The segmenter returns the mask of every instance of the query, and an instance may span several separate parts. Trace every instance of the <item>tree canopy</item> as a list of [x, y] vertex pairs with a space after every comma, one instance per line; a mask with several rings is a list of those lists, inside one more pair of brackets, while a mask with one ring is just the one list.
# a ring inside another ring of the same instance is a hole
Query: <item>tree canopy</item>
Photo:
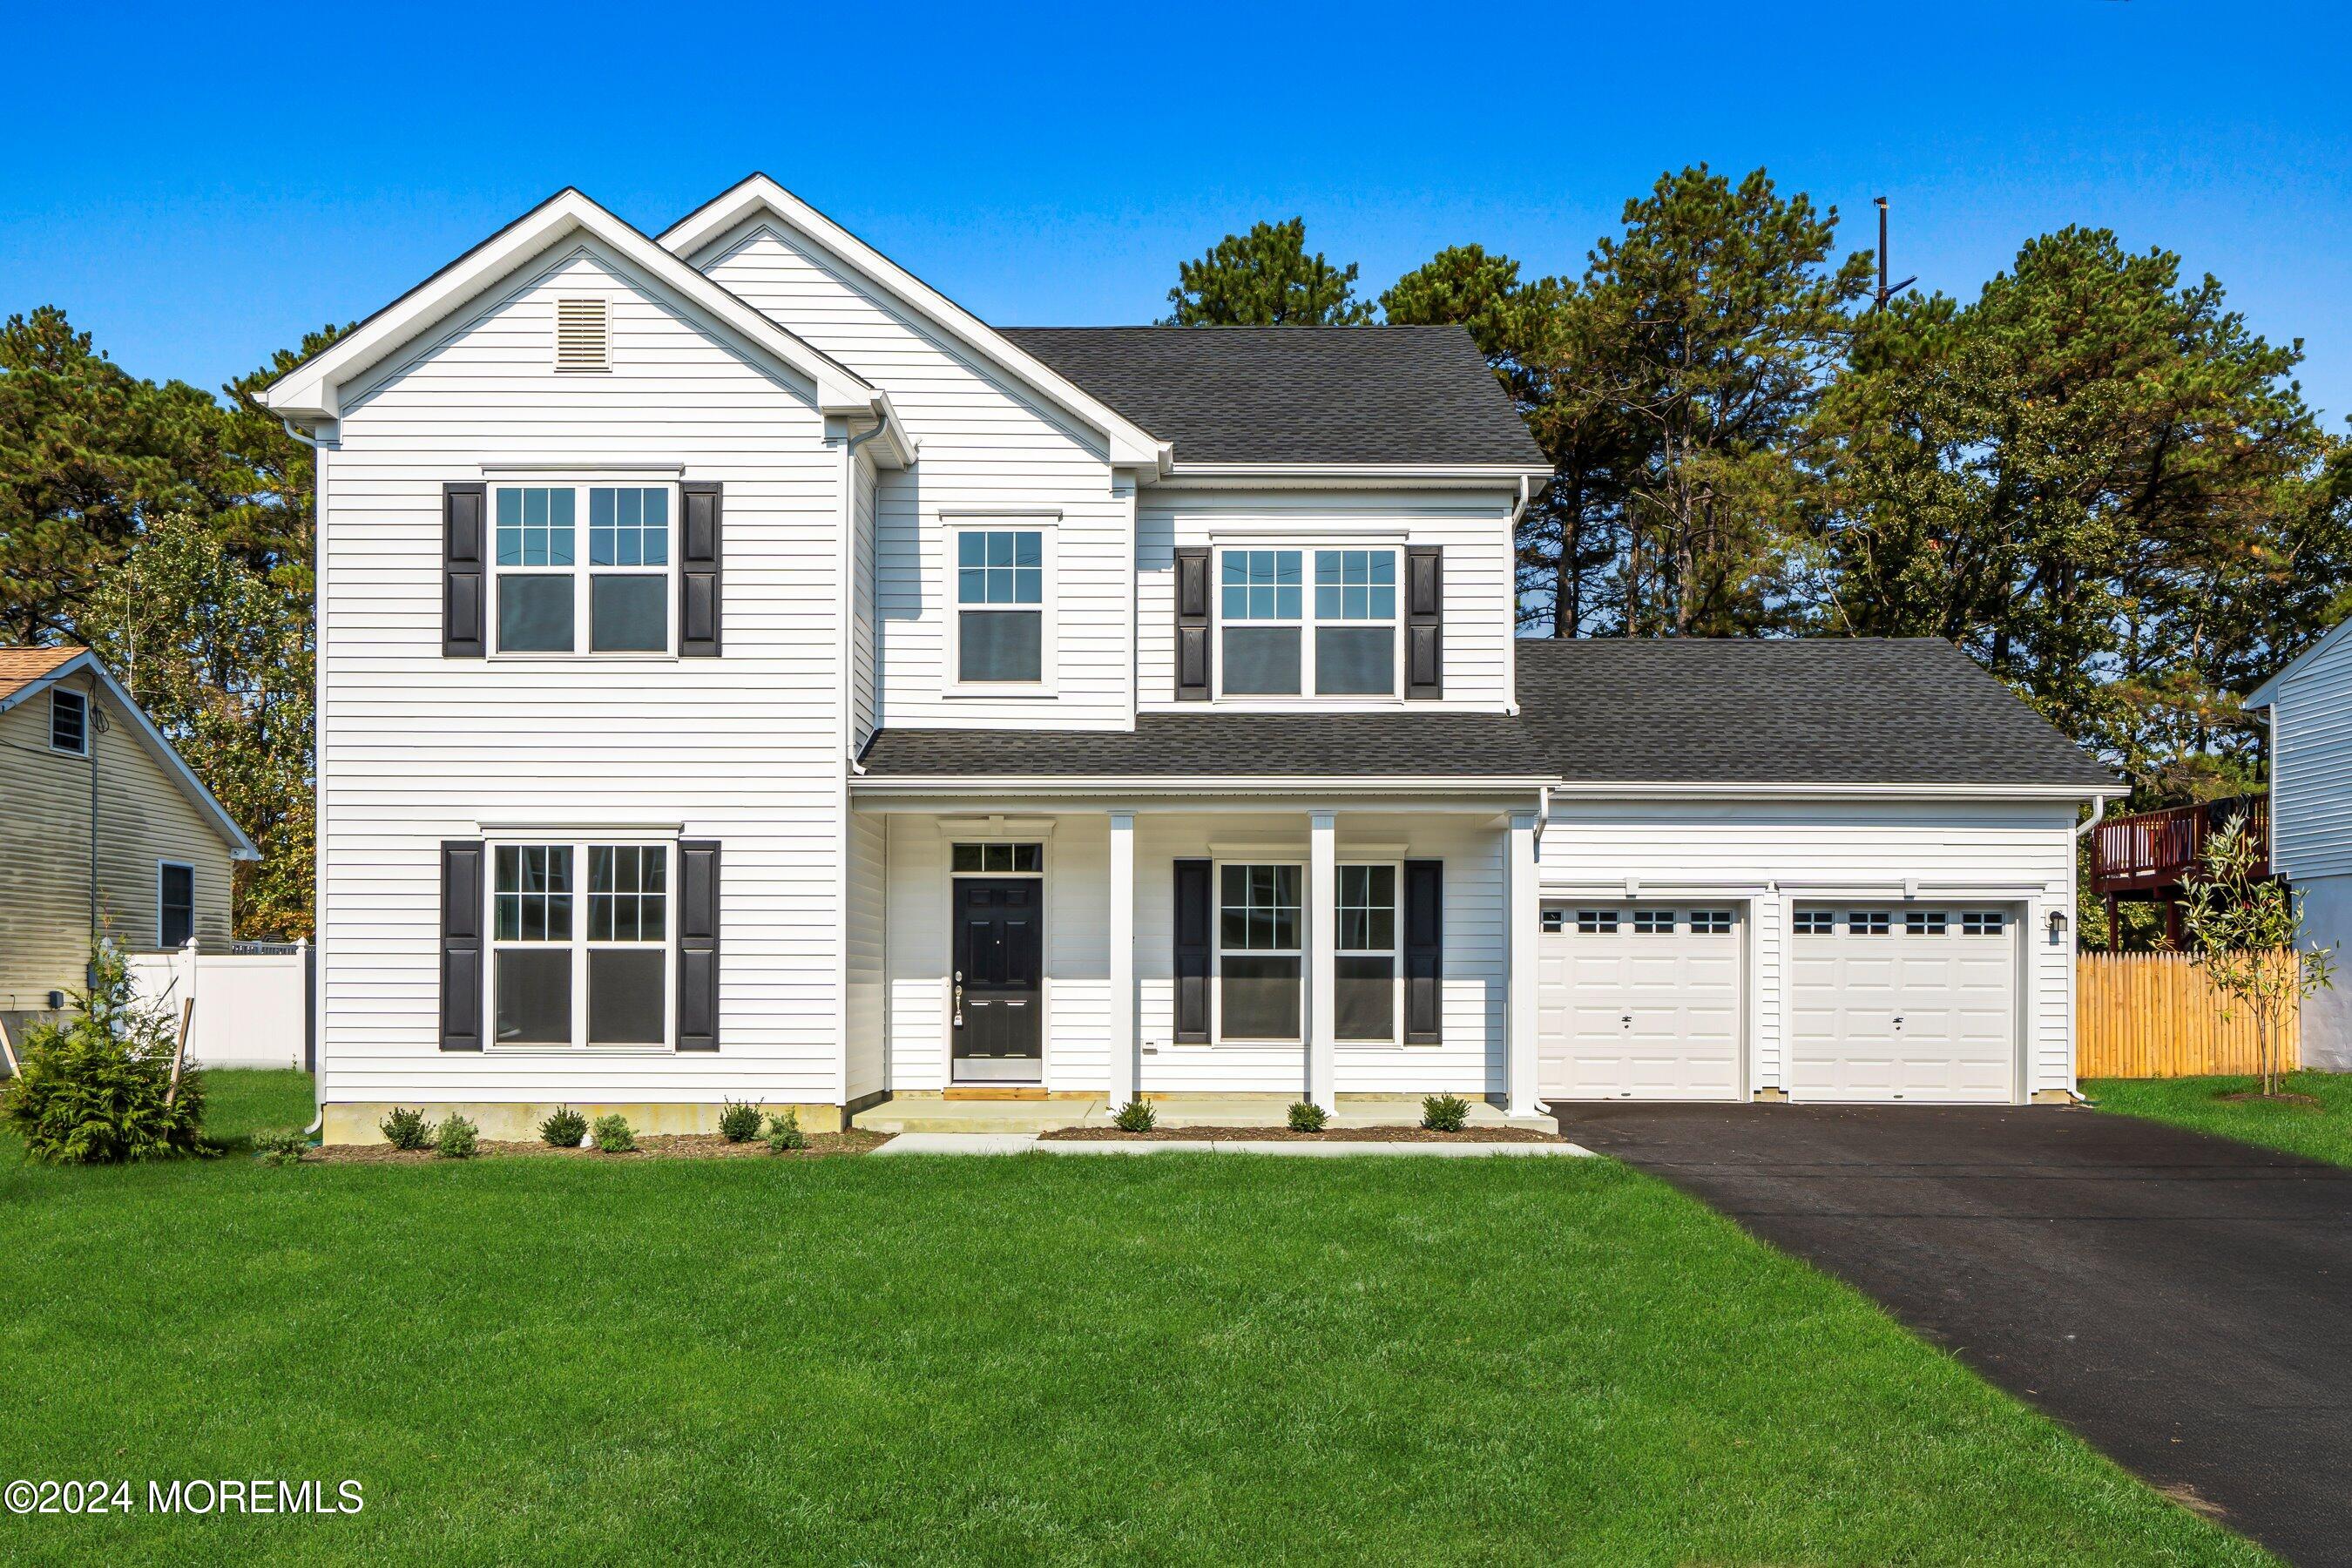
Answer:
[[1352, 298], [1358, 266], [1333, 267], [1321, 253], [1307, 254], [1302, 216], [1279, 223], [1256, 223], [1245, 237], [1228, 234], [1202, 258], [1179, 265], [1179, 284], [1167, 294], [1172, 311], [1162, 324], [1180, 326], [1224, 325], [1358, 325], [1373, 320], [1373, 306]]

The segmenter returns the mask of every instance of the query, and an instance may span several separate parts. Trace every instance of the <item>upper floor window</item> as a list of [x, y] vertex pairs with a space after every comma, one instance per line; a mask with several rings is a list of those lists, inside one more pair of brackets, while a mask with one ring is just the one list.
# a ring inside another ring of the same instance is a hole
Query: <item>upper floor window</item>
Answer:
[[184, 947], [194, 935], [194, 870], [189, 864], [160, 861], [158, 870], [158, 944], [164, 948]]
[[[1232, 550], [1223, 552], [1220, 569], [1221, 689], [1226, 695], [1392, 696], [1398, 691], [1398, 554], [1393, 549]], [[1311, 595], [1305, 577], [1310, 555], [1313, 574]]]
[[53, 750], [79, 756], [88, 754], [88, 700], [85, 694], [60, 687], [52, 687], [50, 709], [50, 744]]
[[957, 679], [960, 683], [1040, 684], [1045, 679], [1046, 591], [1045, 532], [1040, 529], [973, 529], [960, 530], [956, 535]]
[[[501, 485], [494, 489], [497, 651], [504, 653], [667, 653], [674, 650], [669, 606], [672, 601], [671, 489], [667, 486], [562, 485]], [[585, 560], [582, 560], [580, 521], [585, 514]]]

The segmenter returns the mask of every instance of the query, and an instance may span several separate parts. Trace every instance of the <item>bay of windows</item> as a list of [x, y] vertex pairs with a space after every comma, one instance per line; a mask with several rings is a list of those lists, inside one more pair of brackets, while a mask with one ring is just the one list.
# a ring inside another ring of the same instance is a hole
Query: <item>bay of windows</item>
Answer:
[[1398, 552], [1391, 549], [1229, 549], [1222, 552], [1219, 580], [1221, 690], [1228, 696], [1392, 696], [1397, 692]]
[[[1295, 864], [1225, 864], [1219, 868], [1217, 922], [1219, 1039], [1228, 1042], [1294, 1042], [1303, 1039], [1306, 930], [1303, 902], [1304, 868]], [[1399, 958], [1398, 869], [1392, 863], [1338, 866], [1334, 919], [1334, 1033], [1338, 1041], [1388, 1044], [1397, 1038]]]
[[670, 948], [668, 847], [660, 844], [501, 844], [494, 847], [491, 899], [494, 1039], [500, 1047], [657, 1047], [668, 1043]]
[[[671, 650], [671, 489], [667, 486], [597, 485], [503, 485], [493, 488], [493, 540], [498, 647], [503, 653], [664, 653]], [[583, 515], [586, 550], [584, 562], [580, 548]]]

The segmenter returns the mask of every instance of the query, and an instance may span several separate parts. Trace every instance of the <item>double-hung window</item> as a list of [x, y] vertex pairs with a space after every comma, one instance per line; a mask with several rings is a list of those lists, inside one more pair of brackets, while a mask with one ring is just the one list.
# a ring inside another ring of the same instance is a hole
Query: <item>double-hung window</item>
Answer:
[[497, 650], [508, 654], [663, 654], [674, 651], [673, 487], [667, 485], [503, 484], [492, 487]]
[[1045, 531], [1033, 528], [969, 528], [957, 531], [954, 587], [957, 614], [957, 681], [964, 685], [1041, 685], [1045, 676]]
[[1337, 867], [1337, 908], [1334, 991], [1335, 1036], [1338, 1040], [1356, 1042], [1394, 1042], [1396, 1035], [1398, 960], [1397, 868], [1391, 864], [1343, 865]]
[[84, 757], [89, 752], [88, 699], [84, 694], [60, 686], [52, 686], [50, 693], [50, 745], [53, 750]]
[[1219, 580], [1221, 691], [1227, 696], [1394, 696], [1398, 690], [1398, 552], [1381, 549], [1227, 549], [1222, 552]]
[[1220, 868], [1218, 937], [1218, 1038], [1227, 1041], [1295, 1042], [1302, 1038], [1301, 1016], [1303, 943], [1301, 894], [1302, 868], [1295, 864], [1226, 864]]
[[167, 949], [183, 947], [194, 936], [194, 872], [192, 865], [166, 861], [158, 863], [158, 945]]
[[657, 1047], [670, 1044], [671, 982], [669, 846], [659, 844], [504, 843], [492, 846], [491, 911], [494, 1036], [496, 1045], [541, 1047]]

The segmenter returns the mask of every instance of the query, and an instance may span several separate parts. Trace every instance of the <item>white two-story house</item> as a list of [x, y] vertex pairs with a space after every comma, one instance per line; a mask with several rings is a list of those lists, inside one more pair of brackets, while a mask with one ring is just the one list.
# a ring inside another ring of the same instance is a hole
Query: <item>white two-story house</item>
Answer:
[[1549, 469], [1465, 334], [1453, 329], [992, 329], [764, 177], [751, 178], [650, 238], [572, 190], [558, 195], [429, 279], [271, 388], [269, 405], [320, 447], [319, 1054], [328, 1136], [367, 1139], [390, 1104], [468, 1109], [493, 1136], [520, 1136], [554, 1104], [620, 1109], [656, 1129], [706, 1128], [730, 1097], [831, 1127], [884, 1100], [963, 1093], [1311, 1099], [1453, 1092], [1524, 1114], [1565, 1099], [2026, 1100], [2071, 1093], [2074, 826], [2107, 777], [1955, 651], [1935, 643], [1535, 643], [1515, 639], [1513, 524]]

